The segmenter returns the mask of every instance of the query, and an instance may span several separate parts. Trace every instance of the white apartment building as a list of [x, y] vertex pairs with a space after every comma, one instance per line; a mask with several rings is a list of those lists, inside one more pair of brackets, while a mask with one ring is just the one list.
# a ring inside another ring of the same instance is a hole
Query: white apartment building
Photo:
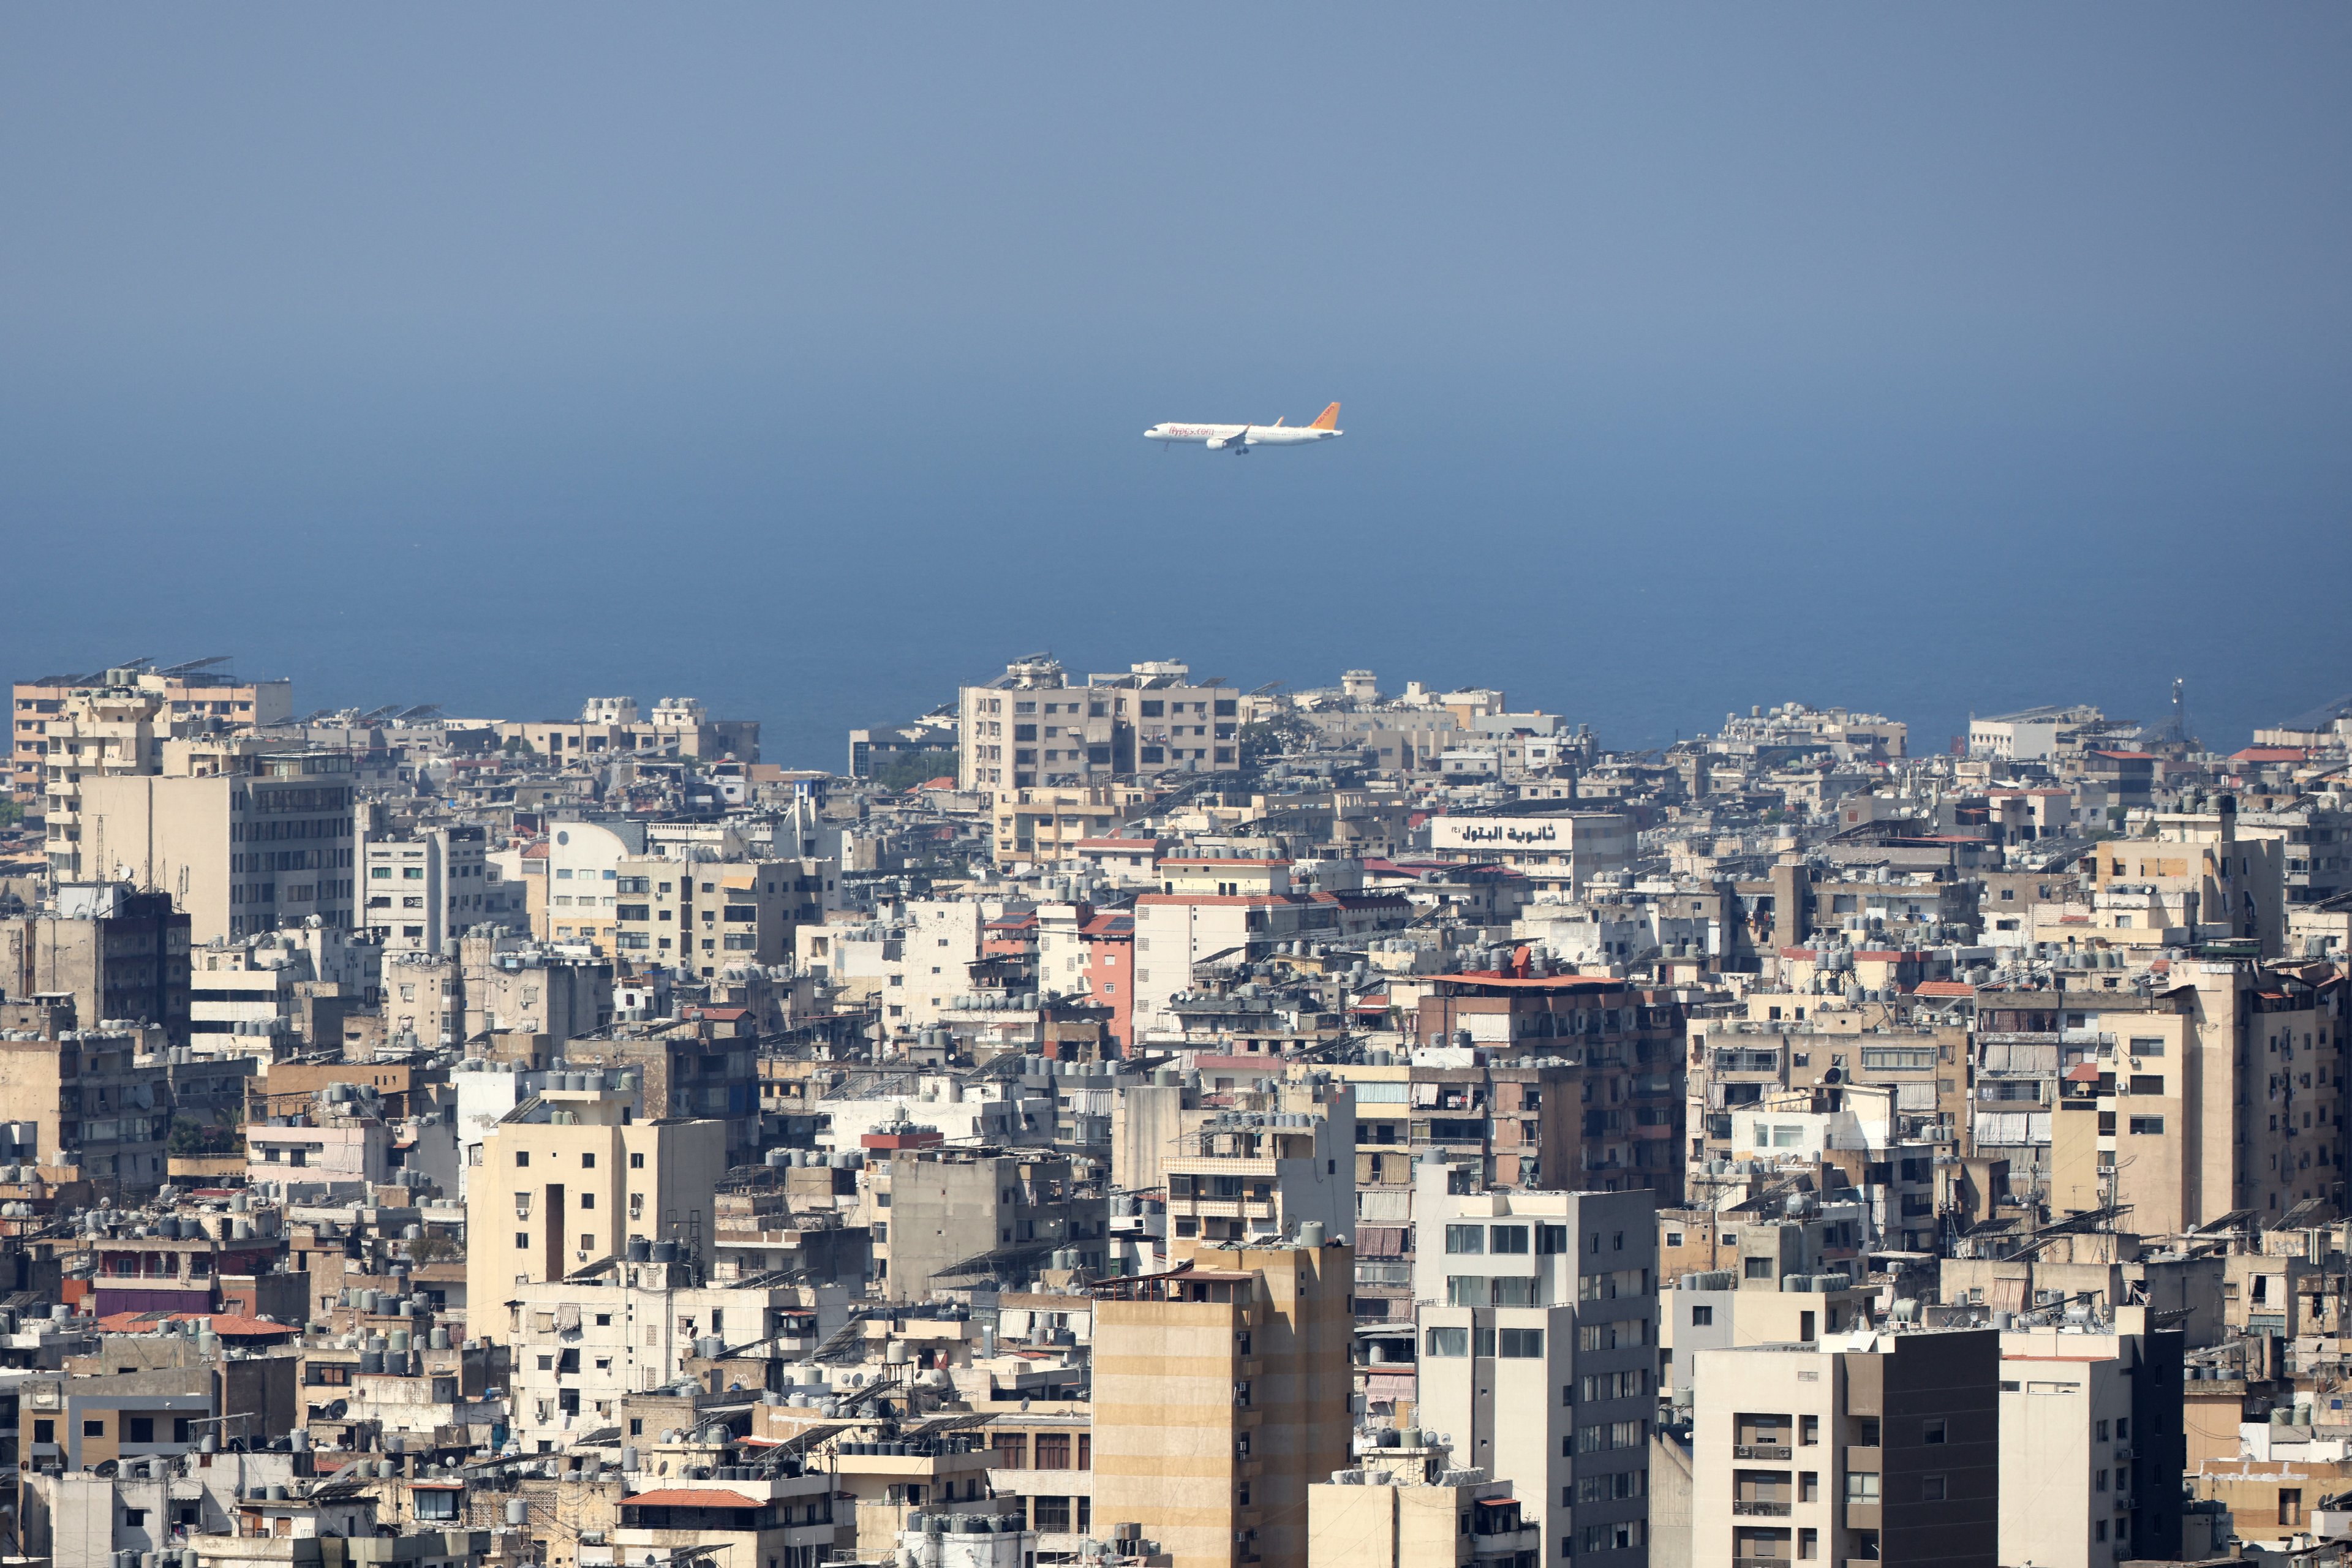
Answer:
[[407, 838], [362, 837], [360, 847], [362, 894], [357, 923], [379, 936], [385, 952], [441, 952], [443, 943], [467, 926], [489, 921], [505, 904], [488, 890], [485, 829], [469, 825], [435, 827]]
[[[752, 1363], [803, 1361], [848, 1319], [846, 1294], [839, 1286], [699, 1287], [688, 1264], [624, 1256], [560, 1282], [517, 1284], [502, 1293], [497, 1331], [512, 1348], [511, 1403], [515, 1435], [530, 1452], [566, 1447], [574, 1434], [614, 1425], [623, 1395], [671, 1386], [728, 1351], [730, 1359]], [[765, 1378], [748, 1395], [756, 1401]]]
[[1634, 1568], [1648, 1562], [1648, 1471], [1655, 1389], [1655, 1208], [1652, 1193], [1467, 1192], [1475, 1167], [1427, 1159], [1416, 1169], [1414, 1289], [1420, 1342], [1416, 1414], [1421, 1425], [1448, 1439], [1458, 1461], [1509, 1481], [1541, 1536], [1540, 1562], [1548, 1568], [1594, 1560], [1607, 1568]]

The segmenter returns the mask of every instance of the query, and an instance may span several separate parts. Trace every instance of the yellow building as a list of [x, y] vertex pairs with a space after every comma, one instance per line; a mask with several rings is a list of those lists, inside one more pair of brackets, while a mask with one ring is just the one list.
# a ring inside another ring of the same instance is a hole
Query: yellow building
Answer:
[[714, 1226], [716, 1184], [725, 1171], [725, 1123], [703, 1120], [633, 1120], [635, 1086], [620, 1087], [632, 1073], [560, 1074], [554, 1081], [570, 1086], [587, 1079], [598, 1087], [551, 1087], [517, 1108], [486, 1137], [467, 1190], [468, 1296], [476, 1335], [493, 1339], [504, 1331], [507, 1315], [500, 1309], [516, 1284], [557, 1281], [604, 1258], [624, 1254], [632, 1240], [708, 1258]]
[[1160, 1275], [1104, 1281], [1096, 1290], [1093, 1367], [1095, 1522], [1098, 1531], [1134, 1522], [1181, 1568], [1259, 1561], [1301, 1564], [1307, 1558], [1308, 1489], [1348, 1463], [1349, 1432], [1352, 1249], [1341, 1245], [1202, 1249], [1188, 1264]]

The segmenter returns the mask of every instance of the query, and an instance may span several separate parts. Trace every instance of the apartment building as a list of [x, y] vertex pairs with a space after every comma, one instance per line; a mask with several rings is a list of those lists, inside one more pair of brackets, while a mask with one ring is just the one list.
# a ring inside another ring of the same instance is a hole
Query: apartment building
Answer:
[[728, 1361], [733, 1374], [755, 1373], [763, 1389], [784, 1360], [805, 1356], [847, 1319], [840, 1289], [783, 1285], [746, 1288], [707, 1284], [695, 1263], [651, 1259], [651, 1242], [624, 1244], [623, 1253], [556, 1282], [509, 1285], [482, 1320], [511, 1351], [511, 1392], [515, 1432], [527, 1447], [569, 1445], [572, 1433], [616, 1424], [625, 1396], [669, 1387], [700, 1369], [688, 1363]]
[[173, 1111], [164, 1033], [159, 1026], [113, 1022], [79, 1029], [69, 1007], [37, 1001], [0, 1004], [0, 1128], [7, 1162], [57, 1167], [75, 1165], [104, 1193], [118, 1197], [149, 1194], [165, 1181], [164, 1153]]
[[866, 1135], [874, 1256], [884, 1295], [893, 1301], [920, 1301], [936, 1289], [982, 1279], [1033, 1279], [1056, 1251], [1075, 1251], [1080, 1270], [1097, 1274], [1108, 1266], [1108, 1200], [1083, 1184], [1069, 1156], [1040, 1151], [1016, 1153], [928, 1146], [898, 1147], [902, 1140], [886, 1132]]
[[1842, 1271], [1764, 1276], [1757, 1266], [1777, 1261], [1751, 1254], [1742, 1260], [1748, 1268], [1682, 1274], [1661, 1296], [1659, 1368], [1659, 1393], [1687, 1415], [1695, 1404], [1696, 1362], [1701, 1351], [1766, 1344], [1811, 1344], [1867, 1326], [1877, 1287], [1862, 1285], [1855, 1275]]
[[[158, 671], [140, 665], [83, 674], [55, 675], [13, 683], [12, 693], [10, 774], [16, 798], [32, 818], [42, 814], [45, 780], [53, 743], [76, 738], [85, 714], [77, 708], [78, 699], [135, 691], [152, 702], [141, 701], [145, 734], [117, 733], [107, 738], [119, 742], [152, 742], [160, 736], [205, 730], [243, 731], [289, 721], [292, 716], [290, 680], [243, 681], [208, 668], [215, 660]], [[117, 755], [127, 763], [134, 755], [125, 747]]]
[[[707, 1259], [715, 1221], [715, 1193], [725, 1168], [723, 1123], [671, 1117], [641, 1122], [631, 1118], [632, 1091], [608, 1086], [600, 1073], [595, 1089], [551, 1085], [504, 1118], [480, 1144], [480, 1166], [467, 1173], [467, 1300], [486, 1306], [508, 1300], [515, 1285], [562, 1281], [590, 1265], [625, 1253], [631, 1241], [658, 1243], [673, 1252]], [[490, 1337], [509, 1331], [489, 1313], [477, 1331]]]
[[1186, 664], [1147, 660], [1118, 674], [1093, 674], [1078, 686], [1057, 660], [1043, 653], [1008, 665], [1004, 674], [985, 685], [961, 688], [958, 702], [959, 789], [994, 792], [1088, 785], [1118, 777], [1228, 771], [1237, 766], [1240, 727], [1271, 710], [1271, 700], [1244, 695], [1214, 682], [1194, 683]]
[[2188, 1466], [2182, 1423], [2182, 1335], [2179, 1330], [2149, 1331], [2146, 1308], [2123, 1307], [2113, 1324], [2089, 1329], [2045, 1327], [2000, 1334], [2000, 1562], [2047, 1568], [2109, 1568], [2127, 1561], [2174, 1560], [2181, 1555], [2184, 1513], [2179, 1479]]
[[2117, 930], [2145, 929], [2153, 922], [2178, 931], [2173, 945], [2214, 940], [2251, 940], [2266, 959], [2283, 953], [2285, 930], [2287, 845], [2282, 837], [2241, 833], [2236, 799], [2222, 794], [2209, 810], [2156, 813], [2148, 821], [2151, 836], [2108, 840], [2091, 858], [2094, 895], [2116, 910], [2110, 922]]
[[1169, 1251], [1172, 1261], [1219, 1245], [1267, 1245], [1311, 1222], [1331, 1236], [1352, 1235], [1355, 1217], [1355, 1122], [1352, 1093], [1346, 1085], [1309, 1080], [1276, 1086], [1256, 1099], [1270, 1109], [1213, 1108], [1206, 1110], [1178, 1139], [1165, 1163]]
[[1538, 1061], [1460, 1067], [1407, 1066], [1401, 1063], [1337, 1064], [1329, 1070], [1353, 1089], [1356, 1118], [1355, 1184], [1358, 1318], [1398, 1323], [1410, 1338], [1413, 1274], [1419, 1235], [1412, 1205], [1414, 1163], [1426, 1156], [1443, 1156], [1463, 1181], [1484, 1188], [1568, 1186], [1580, 1158], [1584, 1072], [1580, 1065]]
[[1094, 1511], [1097, 1521], [1139, 1523], [1141, 1537], [1160, 1543], [1175, 1568], [1237, 1568], [1247, 1563], [1304, 1563], [1309, 1552], [1309, 1488], [1348, 1465], [1349, 1445], [1351, 1251], [1309, 1233], [1297, 1246], [1205, 1250], [1162, 1274], [1097, 1283], [1092, 1366]]
[[1632, 1568], [1648, 1563], [1648, 1473], [1652, 1419], [1655, 1410], [1655, 1206], [1650, 1193], [1465, 1191], [1467, 1169], [1433, 1159], [1422, 1164], [1415, 1194], [1416, 1226], [1425, 1237], [1414, 1270], [1420, 1338], [1415, 1416], [1450, 1443], [1457, 1460], [1511, 1482], [1525, 1517], [1541, 1531], [1541, 1563], [1555, 1565], [1591, 1559]]
[[190, 921], [163, 892], [139, 892], [127, 883], [63, 884], [53, 890], [53, 911], [0, 918], [0, 996], [19, 999], [70, 997], [74, 1021], [86, 1026], [117, 1019], [142, 1020], [161, 1027], [168, 1046], [186, 1045], [191, 1037]]
[[795, 931], [803, 923], [820, 923], [839, 900], [832, 861], [800, 859], [764, 860], [631, 857], [615, 868], [613, 950], [627, 963], [672, 968], [707, 979], [733, 965], [775, 966], [793, 962]]
[[578, 721], [505, 721], [494, 726], [500, 743], [561, 763], [603, 761], [617, 756], [670, 757], [711, 760], [728, 757], [745, 763], [759, 761], [759, 722], [752, 721], [712, 720], [698, 699], [660, 698], [649, 713], [641, 715], [635, 698], [588, 699]]
[[2245, 959], [2197, 959], [2173, 963], [2164, 991], [2060, 993], [2046, 1016], [2026, 1020], [2053, 1025], [2064, 1059], [2051, 1128], [2051, 1197], [2055, 1213], [2084, 1213], [2115, 1203], [2131, 1204], [2134, 1227], [2145, 1234], [2177, 1234], [2242, 1209], [2269, 1220], [2305, 1201], [2343, 1202], [2346, 1160], [2352, 1155], [2345, 1124], [2347, 986], [2340, 975], [2268, 968]]
[[1309, 1536], [1306, 1568], [1538, 1568], [1540, 1535], [1508, 1481], [1485, 1478], [1482, 1471], [1453, 1466], [1451, 1451], [1417, 1431], [1361, 1432], [1352, 1466], [1309, 1488]]
[[1853, 1333], [1816, 1342], [1701, 1350], [1692, 1359], [1695, 1382], [1690, 1561], [1694, 1568], [1725, 1568], [1764, 1561], [1875, 1561], [1949, 1568], [1992, 1568], [2010, 1560], [2000, 1552], [2000, 1336], [1991, 1329]]
[[440, 952], [446, 941], [467, 927], [492, 919], [503, 902], [488, 891], [486, 829], [477, 826], [454, 825], [423, 829], [403, 838], [364, 834], [358, 842], [362, 890], [357, 924], [378, 937], [385, 953], [410, 952]]
[[640, 822], [594, 823], [564, 821], [551, 827], [544, 845], [541, 902], [531, 910], [534, 932], [543, 941], [585, 945], [597, 952], [611, 953], [616, 950], [617, 882], [623, 860], [646, 853], [646, 825]]
[[352, 926], [357, 880], [354, 801], [347, 755], [290, 751], [235, 759], [238, 769], [206, 775], [85, 777], [79, 785], [81, 830], [90, 855], [121, 870], [135, 886], [168, 893], [189, 920], [192, 941], [235, 940], [315, 917], [327, 926]]
[[[1574, 1120], [1554, 1150], [1494, 1148], [1489, 1184], [1523, 1185], [1539, 1167], [1546, 1181], [1593, 1190], [1649, 1189], [1667, 1206], [1680, 1203], [1684, 1182], [1684, 1019], [1675, 998], [1606, 977], [1537, 973], [1513, 969], [1431, 976], [1414, 1011], [1403, 1019], [1410, 1041], [1483, 1052], [1489, 1062], [1555, 1058], [1580, 1070]], [[1460, 1143], [1471, 1131], [1465, 1124], [1441, 1130], [1439, 1121], [1465, 1123], [1476, 1119], [1431, 1117], [1432, 1141]]]

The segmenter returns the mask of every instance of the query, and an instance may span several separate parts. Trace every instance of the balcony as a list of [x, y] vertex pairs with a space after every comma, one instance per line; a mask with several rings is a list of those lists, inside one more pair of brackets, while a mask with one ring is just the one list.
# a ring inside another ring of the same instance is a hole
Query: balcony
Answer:
[[1736, 1500], [1732, 1503], [1732, 1511], [1737, 1516], [1778, 1517], [1790, 1517], [1792, 1511], [1792, 1504], [1788, 1501], [1763, 1500]]
[[1735, 1459], [1788, 1461], [1792, 1458], [1792, 1449], [1789, 1445], [1770, 1444], [1735, 1445], [1733, 1452]]

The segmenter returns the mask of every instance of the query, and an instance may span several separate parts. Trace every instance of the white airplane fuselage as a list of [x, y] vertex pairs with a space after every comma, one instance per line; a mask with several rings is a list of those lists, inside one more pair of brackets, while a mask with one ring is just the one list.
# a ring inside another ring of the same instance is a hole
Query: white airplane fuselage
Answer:
[[1336, 426], [1244, 425], [1165, 422], [1145, 430], [1145, 438], [1168, 443], [1201, 444], [1212, 450], [1229, 450], [1240, 455], [1255, 447], [1305, 446], [1338, 437], [1343, 434]]

